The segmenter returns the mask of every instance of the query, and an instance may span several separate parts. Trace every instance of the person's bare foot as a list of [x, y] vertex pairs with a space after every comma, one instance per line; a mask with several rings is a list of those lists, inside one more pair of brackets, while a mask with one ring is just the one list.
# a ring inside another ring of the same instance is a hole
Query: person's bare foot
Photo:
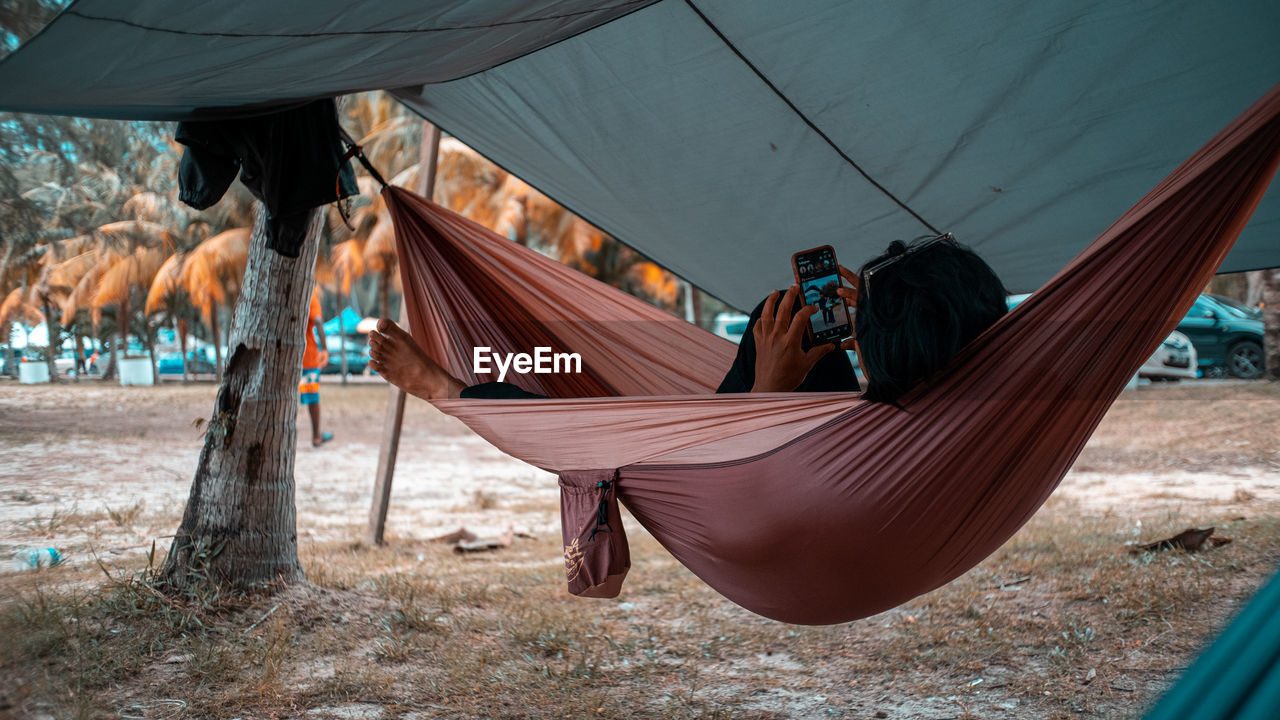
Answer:
[[371, 367], [392, 384], [415, 396], [425, 399], [457, 398], [465, 385], [446, 371], [422, 351], [409, 334], [389, 319], [384, 318], [378, 321], [376, 332], [369, 334]]

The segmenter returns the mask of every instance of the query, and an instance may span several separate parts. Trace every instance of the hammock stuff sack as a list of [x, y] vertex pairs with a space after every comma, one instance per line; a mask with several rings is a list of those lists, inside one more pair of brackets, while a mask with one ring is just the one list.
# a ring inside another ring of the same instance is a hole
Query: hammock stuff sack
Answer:
[[[1280, 159], [1280, 89], [1278, 85], [1174, 171], [1038, 291], [962, 351], [942, 373], [906, 394], [899, 407], [867, 402], [850, 393], [711, 394], [735, 354], [732, 344], [495, 234], [399, 187], [383, 191], [394, 222], [411, 334], [428, 355], [468, 384], [498, 379], [472, 372], [473, 348], [533, 354], [538, 347], [582, 356], [582, 373], [508, 375], [507, 380], [555, 400], [442, 400], [435, 403], [503, 451], [561, 476], [567, 578], [577, 594], [616, 595], [629, 564], [614, 497], [679, 561], [731, 601], [768, 618], [799, 624], [833, 624], [873, 615], [945, 584], [990, 555], [1030, 518], [1053, 491], [1119, 392], [1185, 312], [1219, 265], [1264, 193]], [[779, 258], [791, 252], [795, 238], [778, 238]]]

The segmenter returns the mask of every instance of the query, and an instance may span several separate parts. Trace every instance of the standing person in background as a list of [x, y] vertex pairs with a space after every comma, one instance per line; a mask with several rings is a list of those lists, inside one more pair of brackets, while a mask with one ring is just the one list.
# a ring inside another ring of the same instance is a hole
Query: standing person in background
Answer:
[[[328, 351], [320, 348], [327, 348], [318, 289], [317, 287], [312, 294], [305, 338], [305, 346], [302, 364], [301, 381], [299, 387], [301, 404], [308, 408], [312, 430], [312, 447], [318, 447], [334, 438], [332, 432], [321, 432], [321, 415], [319, 394], [321, 369], [328, 363]], [[319, 341], [317, 345], [317, 334]]]

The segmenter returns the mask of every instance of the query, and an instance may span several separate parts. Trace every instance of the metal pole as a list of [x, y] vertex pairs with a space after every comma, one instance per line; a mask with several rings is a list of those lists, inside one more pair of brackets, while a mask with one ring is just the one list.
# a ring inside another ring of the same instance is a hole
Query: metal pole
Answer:
[[[406, 395], [400, 388], [389, 384], [388, 402], [384, 419], [384, 429], [381, 442], [368, 531], [368, 542], [375, 545], [383, 545], [385, 524], [401, 432]], [[439, 128], [424, 120], [421, 144], [417, 192], [428, 199], [432, 197], [436, 178], [438, 155], [441, 134]], [[398, 320], [401, 326], [407, 326], [407, 304], [403, 298]]]

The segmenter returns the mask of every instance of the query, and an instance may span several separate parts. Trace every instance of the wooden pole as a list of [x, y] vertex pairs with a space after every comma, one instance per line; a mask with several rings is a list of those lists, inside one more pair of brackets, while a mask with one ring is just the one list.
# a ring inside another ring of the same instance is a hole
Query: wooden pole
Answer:
[[[370, 544], [383, 545], [385, 524], [402, 426], [406, 395], [400, 388], [389, 384], [389, 393], [374, 489], [368, 529], [368, 540]], [[436, 177], [439, 144], [441, 135], [439, 128], [424, 120], [420, 156], [418, 182], [415, 192], [428, 199], [432, 198]], [[407, 326], [407, 303], [402, 299], [398, 322], [402, 326]]]

